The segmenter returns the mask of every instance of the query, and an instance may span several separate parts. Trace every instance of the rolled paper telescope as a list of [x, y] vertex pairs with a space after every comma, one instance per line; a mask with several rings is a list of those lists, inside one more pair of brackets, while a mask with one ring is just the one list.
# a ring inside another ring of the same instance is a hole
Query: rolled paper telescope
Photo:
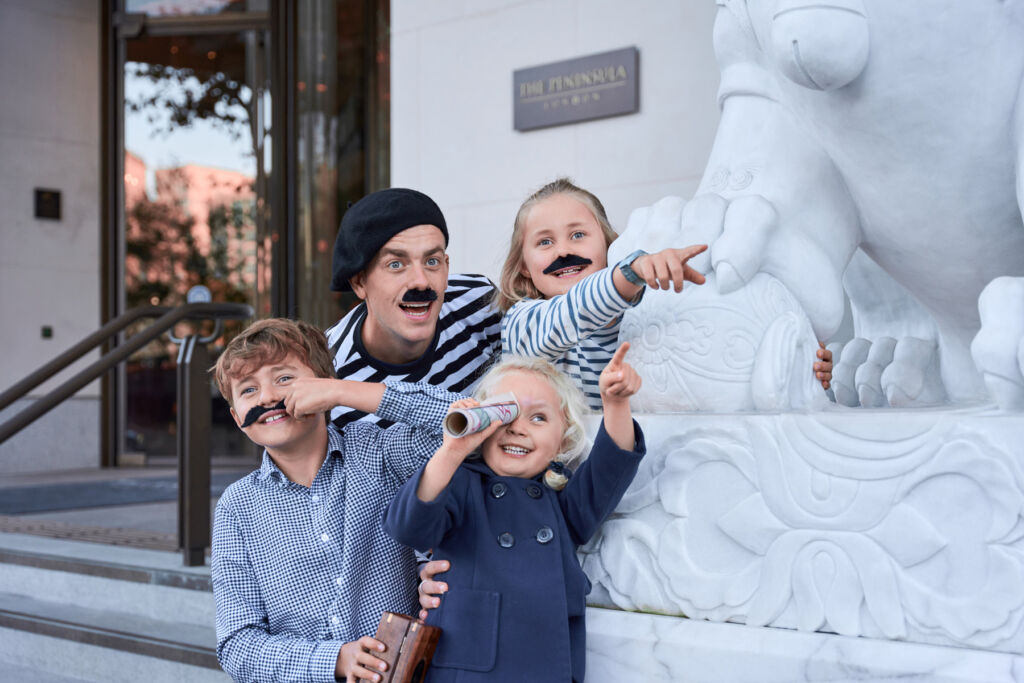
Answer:
[[513, 393], [507, 393], [493, 397], [477, 407], [456, 409], [446, 416], [443, 423], [444, 431], [450, 436], [458, 438], [484, 430], [494, 421], [498, 421], [505, 425], [511, 422], [519, 415], [519, 407]]

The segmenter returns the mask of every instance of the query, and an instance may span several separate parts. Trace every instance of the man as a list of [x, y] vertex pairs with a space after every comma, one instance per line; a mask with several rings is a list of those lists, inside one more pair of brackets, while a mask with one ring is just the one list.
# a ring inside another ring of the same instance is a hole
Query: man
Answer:
[[[423, 193], [406, 188], [392, 188], [370, 194], [354, 204], [343, 217], [334, 249], [332, 291], [352, 291], [363, 301], [326, 332], [338, 378], [374, 382], [393, 381], [428, 382], [454, 392], [467, 393], [491, 361], [500, 356], [500, 313], [491, 306], [495, 286], [483, 275], [456, 275], [449, 279], [448, 234], [445, 218], [436, 203]], [[331, 418], [338, 429], [355, 420], [368, 419], [387, 427], [388, 421], [352, 408], [334, 408]]]

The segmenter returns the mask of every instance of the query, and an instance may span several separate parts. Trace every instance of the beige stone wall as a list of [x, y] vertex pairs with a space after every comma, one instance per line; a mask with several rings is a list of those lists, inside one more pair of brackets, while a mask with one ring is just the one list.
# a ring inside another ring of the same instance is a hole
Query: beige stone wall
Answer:
[[[392, 185], [415, 187], [433, 196], [444, 210], [451, 233], [450, 254], [454, 271], [486, 273], [495, 280], [505, 256], [515, 210], [529, 193], [558, 175], [568, 175], [602, 199], [617, 230], [623, 230], [630, 211], [667, 195], [692, 196], [700, 180], [718, 122], [716, 97], [719, 75], [712, 48], [712, 28], [716, 7], [713, 0], [644, 0], [632, 3], [613, 0], [494, 0], [467, 2], [456, 0], [392, 0]], [[636, 114], [522, 133], [513, 130], [512, 73], [518, 69], [631, 46], [640, 51], [640, 111]]]
[[[0, 385], [6, 388], [99, 326], [99, 196], [100, 166], [99, 120], [101, 66], [99, 48], [100, 3], [96, 0], [7, 0], [0, 5], [0, 258]], [[45, 417], [31, 430], [0, 446], [0, 472], [98, 465], [98, 383], [92, 383], [60, 412]], [[52, 221], [34, 219], [33, 189], [37, 187], [59, 189], [62, 194], [62, 220]], [[43, 325], [53, 327], [53, 339], [40, 338]], [[72, 440], [61, 431], [72, 426], [77, 430]]]

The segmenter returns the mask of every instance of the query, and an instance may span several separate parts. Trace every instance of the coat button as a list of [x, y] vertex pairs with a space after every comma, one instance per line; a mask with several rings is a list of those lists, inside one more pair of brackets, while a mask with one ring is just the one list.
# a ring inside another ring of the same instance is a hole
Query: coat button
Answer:
[[537, 530], [536, 536], [536, 540], [542, 544], [546, 544], [552, 540], [554, 535], [552, 529], [549, 527], [545, 526]]
[[491, 494], [494, 498], [499, 499], [506, 495], [507, 491], [507, 485], [501, 482], [497, 482], [492, 485], [490, 490]]
[[501, 547], [506, 548], [511, 548], [514, 544], [514, 538], [512, 534], [508, 532], [504, 532], [498, 536], [498, 542]]
[[542, 492], [540, 487], [535, 484], [530, 484], [526, 490], [528, 495], [532, 498], [537, 499], [542, 496]]

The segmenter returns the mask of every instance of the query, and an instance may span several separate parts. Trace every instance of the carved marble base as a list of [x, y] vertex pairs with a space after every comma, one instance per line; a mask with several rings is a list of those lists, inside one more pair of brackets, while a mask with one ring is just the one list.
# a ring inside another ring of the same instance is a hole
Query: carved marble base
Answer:
[[792, 683], [798, 681], [914, 681], [924, 683], [1007, 683], [1024, 681], [1024, 657], [951, 647], [848, 637], [771, 628], [760, 628], [593, 608], [587, 610], [587, 683], [618, 683], [622, 681], [643, 681], [647, 683]]
[[705, 415], [645, 415], [638, 418], [647, 436], [648, 454], [634, 483], [598, 537], [580, 551], [584, 568], [594, 584], [590, 605], [736, 623], [1018, 653], [1024, 650], [1024, 590], [1024, 413], [998, 413], [987, 408], [895, 410], [833, 409], [815, 413]]

